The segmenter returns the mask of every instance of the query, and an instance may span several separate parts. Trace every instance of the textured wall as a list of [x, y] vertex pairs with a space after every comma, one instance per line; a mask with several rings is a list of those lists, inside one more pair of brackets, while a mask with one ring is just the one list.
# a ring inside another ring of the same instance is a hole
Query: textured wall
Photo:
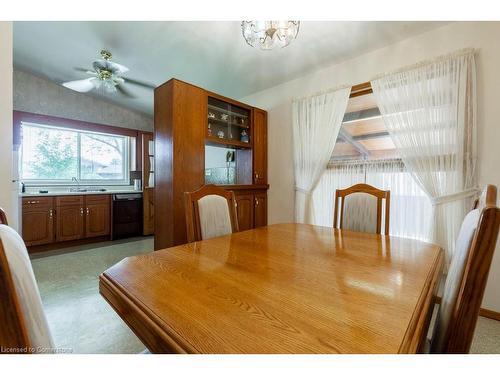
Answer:
[[13, 76], [14, 92], [14, 109], [17, 110], [72, 119], [147, 131], [153, 131], [153, 119], [148, 116], [84, 94], [73, 91], [50, 81], [16, 69]]

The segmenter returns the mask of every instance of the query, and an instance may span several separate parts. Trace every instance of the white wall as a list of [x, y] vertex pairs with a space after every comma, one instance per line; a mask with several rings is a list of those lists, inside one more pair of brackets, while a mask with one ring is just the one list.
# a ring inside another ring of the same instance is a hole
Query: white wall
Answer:
[[0, 22], [0, 205], [5, 210], [10, 223], [13, 227], [17, 228], [18, 214], [16, 192], [14, 189], [12, 167], [13, 160], [12, 157], [12, 139], [13, 135], [12, 126], [12, 111], [13, 107], [12, 96], [12, 22]]
[[[294, 187], [291, 124], [291, 99], [346, 84], [356, 84], [368, 81], [379, 74], [463, 48], [472, 47], [479, 49], [477, 61], [478, 131], [479, 153], [479, 186], [489, 183], [494, 184], [500, 188], [500, 104], [499, 100], [500, 74], [500, 22], [457, 22], [445, 26], [363, 55], [348, 61], [316, 71], [308, 75], [241, 99], [242, 101], [268, 110], [269, 154], [269, 223], [293, 221], [294, 199]], [[500, 312], [500, 248], [498, 242], [482, 307]], [[293, 48], [293, 44], [286, 48]]]
[[90, 122], [127, 128], [149, 131], [153, 131], [153, 121], [152, 117], [85, 94], [79, 93], [45, 79], [23, 71], [15, 69], [13, 79], [14, 90], [13, 95], [13, 104], [15, 110], [23, 111]]

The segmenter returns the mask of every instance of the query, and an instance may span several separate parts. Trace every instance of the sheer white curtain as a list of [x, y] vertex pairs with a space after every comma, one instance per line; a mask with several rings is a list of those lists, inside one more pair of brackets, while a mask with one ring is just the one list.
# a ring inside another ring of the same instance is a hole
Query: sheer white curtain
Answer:
[[378, 188], [391, 191], [390, 220], [390, 235], [419, 239], [424, 241], [429, 240], [429, 221], [432, 211], [431, 203], [424, 192], [405, 169], [401, 160], [392, 159], [390, 160], [379, 160], [367, 161], [359, 160], [339, 162], [334, 165], [330, 165], [321, 178], [313, 194], [314, 218], [313, 222], [318, 225], [333, 226], [333, 213], [335, 190], [346, 188], [358, 183], [366, 183]]
[[471, 197], [477, 193], [476, 164], [476, 143], [475, 68], [474, 51], [467, 50], [416, 66], [400, 72], [387, 75], [371, 82], [376, 100], [388, 131], [407, 169], [432, 201], [433, 209], [429, 238], [445, 248], [448, 264], [453, 253], [455, 240], [466, 211], [471, 205]]
[[332, 153], [341, 125], [346, 108], [350, 92], [350, 87], [293, 101], [293, 131], [295, 187], [296, 192], [295, 209], [295, 216], [296, 222], [305, 223], [311, 223], [313, 215], [311, 201], [311, 193], [325, 170]]

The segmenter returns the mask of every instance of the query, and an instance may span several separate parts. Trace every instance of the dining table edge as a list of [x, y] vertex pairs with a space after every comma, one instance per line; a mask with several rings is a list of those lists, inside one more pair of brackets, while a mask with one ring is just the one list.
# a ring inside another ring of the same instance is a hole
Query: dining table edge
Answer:
[[433, 311], [433, 307], [439, 287], [441, 277], [444, 264], [444, 252], [443, 248], [436, 244], [428, 243], [438, 248], [433, 264], [426, 277], [425, 286], [422, 290], [417, 303], [420, 308], [414, 310], [402, 342], [397, 354], [416, 354], [421, 353], [425, 345]]
[[[199, 353], [195, 349], [170, 327], [157, 316], [140, 301], [127, 293], [123, 287], [109, 276], [106, 270], [99, 277], [99, 293], [148, 349], [152, 353], [188, 354]], [[110, 268], [115, 268], [118, 264]], [[138, 315], [142, 319], [137, 319]]]

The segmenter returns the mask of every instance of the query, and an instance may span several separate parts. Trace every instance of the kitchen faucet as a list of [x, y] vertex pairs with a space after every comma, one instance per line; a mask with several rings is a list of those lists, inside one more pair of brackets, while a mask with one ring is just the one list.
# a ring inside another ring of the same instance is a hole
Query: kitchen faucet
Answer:
[[80, 186], [80, 182], [76, 177], [72, 177], [72, 183], [73, 181], [76, 182], [78, 189]]

